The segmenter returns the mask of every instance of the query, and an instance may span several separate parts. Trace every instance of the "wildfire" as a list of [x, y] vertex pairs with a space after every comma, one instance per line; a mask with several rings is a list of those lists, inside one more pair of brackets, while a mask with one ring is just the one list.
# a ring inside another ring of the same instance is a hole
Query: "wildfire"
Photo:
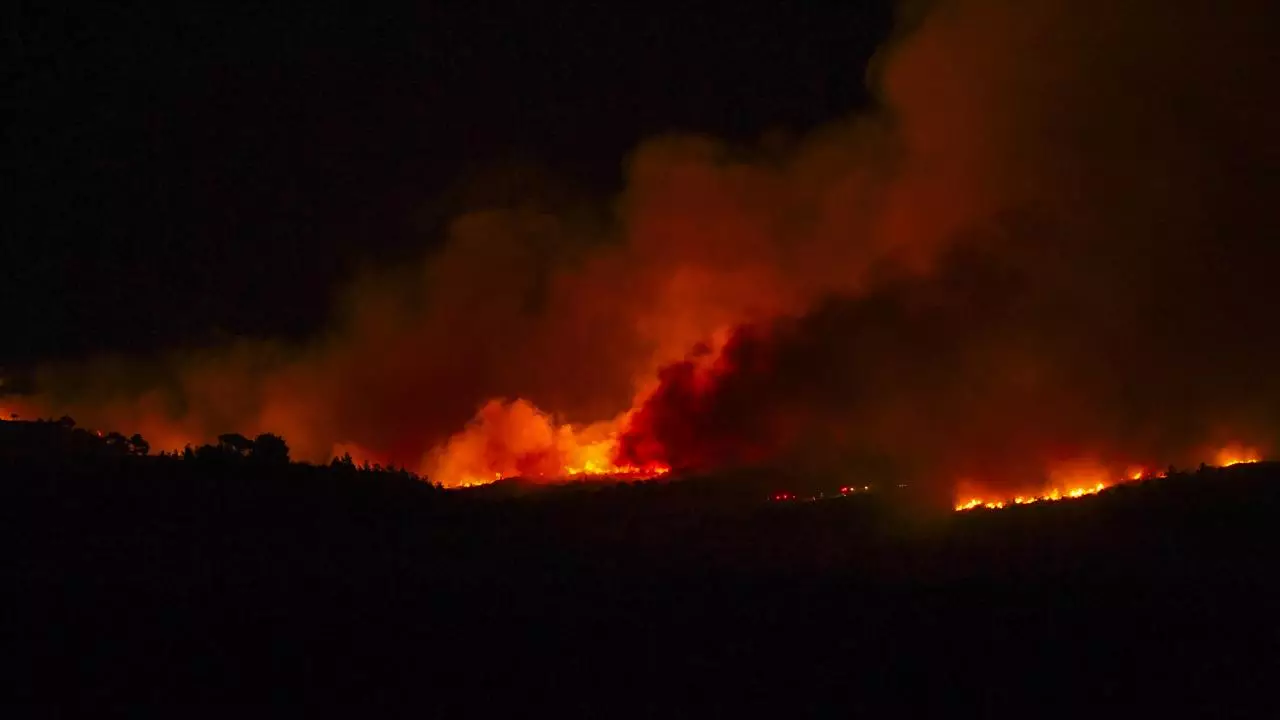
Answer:
[[660, 466], [649, 468], [642, 468], [630, 465], [610, 465], [583, 467], [564, 467], [559, 471], [550, 474], [543, 472], [530, 475], [520, 474], [505, 475], [501, 472], [495, 472], [491, 479], [472, 477], [468, 476], [453, 482], [449, 486], [461, 488], [475, 487], [506, 479], [521, 477], [531, 477], [539, 479], [568, 480], [597, 478], [628, 479], [648, 479], [665, 475], [671, 472], [669, 468]]
[[1225, 467], [1239, 464], [1260, 462], [1261, 456], [1256, 448], [1243, 446], [1239, 444], [1233, 444], [1224, 448], [1218, 452], [1215, 458], [1215, 464], [1221, 467]]
[[972, 498], [955, 506], [956, 511], [965, 511], [980, 507], [988, 509], [1001, 509], [1010, 505], [1024, 505], [1042, 502], [1054, 502], [1062, 500], [1079, 498], [1100, 493], [1109, 486], [1103, 482], [1098, 482], [1091, 486], [1069, 488], [1064, 490], [1060, 489], [1053, 489], [1038, 495], [1019, 495], [1009, 499], [985, 500], [981, 498]]
[[620, 465], [606, 464], [601, 466], [590, 466], [582, 468], [568, 467], [564, 468], [564, 474], [569, 477], [590, 476], [605, 477], [651, 477], [665, 475], [671, 470], [664, 466], [657, 466], [649, 468], [643, 468], [632, 465]]
[[456, 486], [467, 487], [486, 484], [504, 479], [518, 477], [531, 477], [541, 479], [555, 479], [568, 480], [598, 478], [633, 479], [648, 479], [665, 475], [670, 472], [670, 468], [663, 466], [644, 468], [632, 465], [617, 465], [610, 463], [590, 464], [584, 467], [566, 466], [557, 471], [549, 473], [545, 472], [505, 475], [501, 472], [494, 472], [492, 480], [464, 480]]
[[[1165, 477], [1166, 473], [1151, 474], [1143, 467], [1134, 465], [1128, 468], [1122, 479], [1112, 482], [1100, 479], [1090, 484], [1072, 485], [1065, 488], [1054, 488], [1037, 495], [1020, 495], [1010, 498], [993, 498], [971, 497], [955, 505], [955, 511], [966, 511], [978, 508], [993, 509], [1001, 509], [1009, 506], [1074, 499], [1097, 494], [1116, 484], [1139, 481], [1149, 477]], [[1261, 462], [1261, 455], [1257, 448], [1231, 444], [1216, 453], [1215, 467], [1226, 467], [1239, 464]]]
[[525, 400], [506, 402], [494, 400], [485, 405], [467, 427], [425, 458], [422, 465], [423, 474], [449, 487], [465, 487], [489, 483], [506, 478], [573, 479], [601, 477], [650, 478], [669, 473], [669, 466], [659, 463], [640, 464], [619, 460], [619, 428], [625, 424], [627, 413], [611, 421], [582, 426], [558, 422]]

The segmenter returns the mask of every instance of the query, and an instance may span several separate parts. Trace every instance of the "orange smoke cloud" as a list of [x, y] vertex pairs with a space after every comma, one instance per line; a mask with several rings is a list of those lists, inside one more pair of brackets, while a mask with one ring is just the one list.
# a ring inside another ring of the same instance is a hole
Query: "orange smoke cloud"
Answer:
[[[36, 395], [12, 401], [26, 416], [70, 414], [86, 425], [142, 432], [157, 450], [206, 441], [225, 431], [281, 433], [297, 458], [320, 462], [338, 454], [419, 470], [448, 485], [502, 477], [633, 470], [682, 461], [799, 463], [820, 471], [939, 478], [973, 477], [1000, 489], [1051, 475], [1072, 458], [1095, 457], [1122, 477], [1125, 465], [1189, 461], [1204, 443], [1246, 442], [1272, 448], [1280, 425], [1280, 344], [1262, 330], [1274, 322], [1271, 283], [1276, 251], [1262, 240], [1280, 235], [1272, 205], [1280, 125], [1270, 91], [1256, 84], [1274, 58], [1267, 3], [1242, 1], [1232, 13], [1189, 1], [943, 0], [904, 6], [902, 27], [869, 72], [881, 105], [789, 144], [745, 149], [704, 137], [668, 136], [643, 143], [628, 160], [626, 188], [607, 213], [570, 213], [534, 199], [478, 209], [455, 218], [443, 248], [417, 265], [368, 271], [345, 290], [329, 332], [302, 345], [246, 341], [198, 353], [40, 369]], [[753, 330], [712, 386], [681, 394], [675, 371], [700, 343], [709, 364], [745, 329]], [[656, 416], [648, 456], [621, 441]], [[690, 418], [708, 420], [692, 439], [675, 431]], [[706, 455], [707, 437], [722, 448]]]

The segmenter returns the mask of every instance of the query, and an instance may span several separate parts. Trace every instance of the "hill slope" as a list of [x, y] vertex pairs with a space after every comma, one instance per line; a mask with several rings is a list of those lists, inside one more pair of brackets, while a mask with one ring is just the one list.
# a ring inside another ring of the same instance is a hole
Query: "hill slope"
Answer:
[[161, 703], [206, 704], [299, 700], [386, 701], [487, 710], [544, 702], [568, 708], [657, 708], [674, 699], [722, 708], [776, 701], [783, 710], [922, 703], [950, 710], [1132, 704], [1144, 710], [1241, 707], [1263, 696], [1276, 667], [1280, 494], [1280, 465], [1254, 464], [1148, 481], [1074, 501], [968, 513], [923, 514], [884, 495], [794, 504], [726, 502], [707, 483], [592, 486], [507, 499], [452, 493], [391, 475], [293, 465], [122, 457], [72, 462], [11, 458], [3, 471], [3, 537], [12, 604], [4, 616], [7, 697], [37, 704]]

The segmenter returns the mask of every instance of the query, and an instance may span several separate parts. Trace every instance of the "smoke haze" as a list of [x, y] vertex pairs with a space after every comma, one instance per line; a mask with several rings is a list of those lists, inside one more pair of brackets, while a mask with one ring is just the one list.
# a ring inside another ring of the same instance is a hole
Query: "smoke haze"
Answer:
[[1265, 1], [941, 0], [903, 4], [899, 30], [867, 70], [880, 106], [795, 139], [772, 138], [745, 149], [705, 137], [675, 136], [647, 140], [627, 160], [626, 189], [604, 213], [561, 212], [534, 199], [469, 212], [452, 221], [444, 248], [416, 265], [368, 271], [343, 292], [330, 332], [302, 346], [249, 341], [147, 361], [129, 358], [42, 369], [35, 380], [40, 394], [7, 401], [25, 415], [71, 415], [84, 425], [143, 433], [157, 449], [208, 441], [224, 431], [281, 433], [301, 460], [325, 461], [337, 453], [422, 470], [447, 485], [610, 462], [698, 469], [777, 463], [809, 465], [815, 472], [861, 468], [952, 485], [959, 482], [1014, 486], [1047, 478], [1064, 465], [1197, 462], [1228, 442], [1280, 447], [1280, 346], [1275, 327], [1280, 148], [1275, 11]]

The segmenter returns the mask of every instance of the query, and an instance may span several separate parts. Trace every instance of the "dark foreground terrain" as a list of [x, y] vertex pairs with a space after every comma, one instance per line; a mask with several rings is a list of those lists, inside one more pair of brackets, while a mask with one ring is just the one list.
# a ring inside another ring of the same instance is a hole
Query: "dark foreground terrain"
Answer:
[[1112, 490], [1094, 498], [992, 512], [920, 514], [884, 492], [815, 503], [754, 502], [715, 483], [628, 484], [509, 496], [443, 492], [399, 475], [216, 458], [200, 460], [127, 456], [72, 460], [13, 456], [0, 467], [5, 589], [2, 623], [5, 701], [54, 708], [318, 703], [533, 713], [538, 706], [603, 717], [679, 706], [793, 715], [876, 706], [904, 716], [965, 716], [1010, 711], [1029, 718], [1092, 707], [1139, 717], [1191, 714], [1267, 716], [1274, 712], [1280, 597], [1280, 465], [1256, 464], [1180, 475]]

